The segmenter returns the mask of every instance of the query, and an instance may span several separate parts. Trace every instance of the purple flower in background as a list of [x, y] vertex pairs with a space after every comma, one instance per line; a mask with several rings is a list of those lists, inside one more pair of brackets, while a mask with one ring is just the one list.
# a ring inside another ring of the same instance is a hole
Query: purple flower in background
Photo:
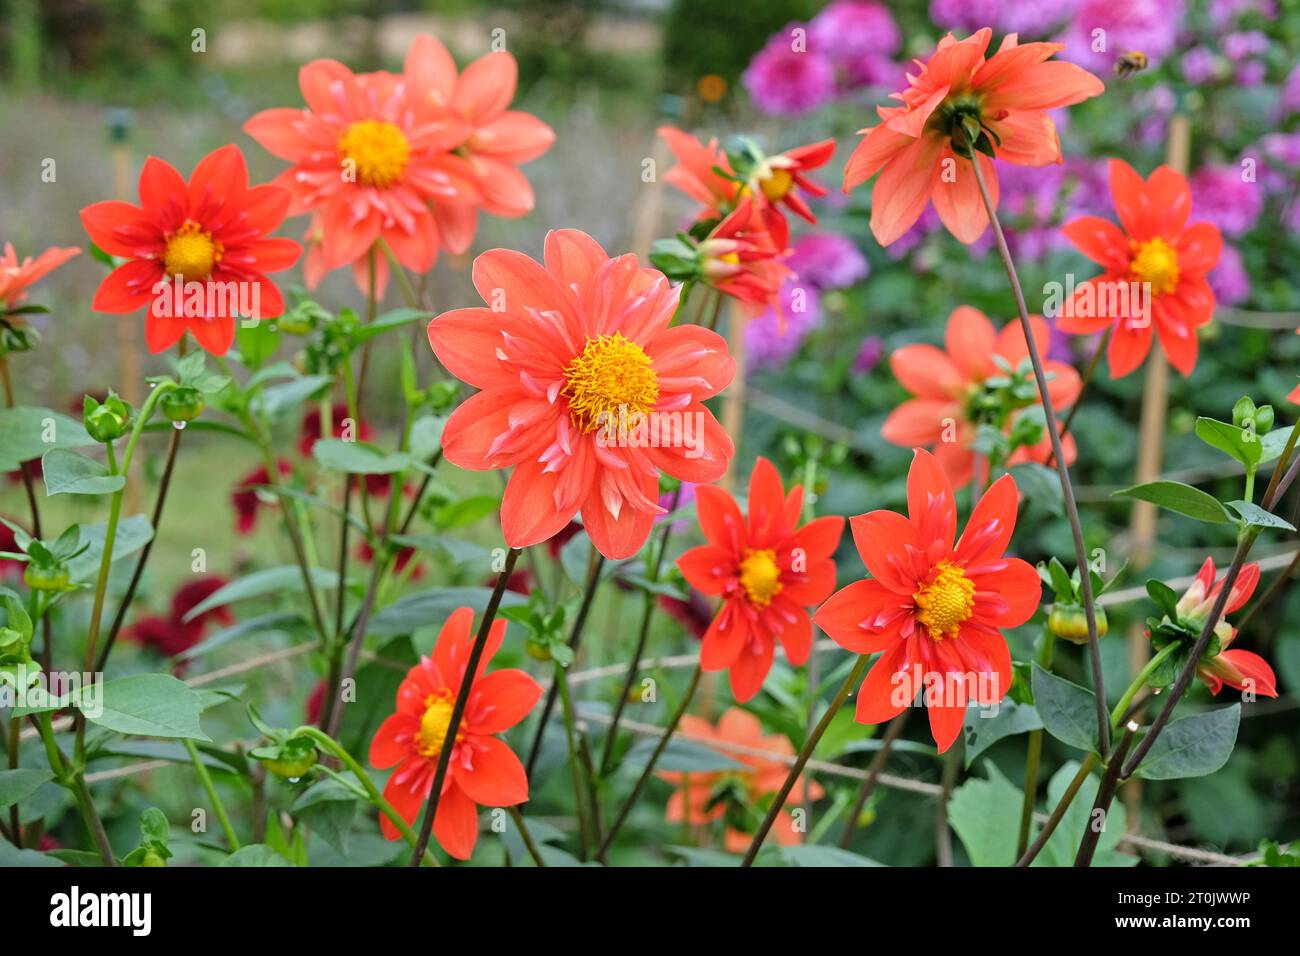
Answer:
[[1064, 165], [1050, 165], [1039, 168], [1024, 167], [1000, 162], [997, 167], [1001, 193], [1000, 206], [1015, 221], [1017, 226], [1006, 236], [1014, 254], [1033, 260], [1039, 259], [1052, 248], [1066, 244], [1057, 227], [1056, 206], [1066, 175]]
[[1067, 196], [1063, 220], [1067, 222], [1080, 216], [1089, 215], [1110, 217], [1114, 214], [1109, 183], [1109, 165], [1107, 160], [1071, 156], [1066, 158], [1065, 169], [1068, 177], [1076, 183]]
[[932, 0], [930, 8], [930, 17], [933, 22], [942, 27], [952, 30], [973, 31], [999, 22], [1002, 12], [1003, 0]]
[[791, 277], [783, 283], [780, 292], [781, 315], [770, 307], [745, 327], [745, 347], [751, 368], [756, 369], [770, 367], [784, 362], [796, 352], [806, 337], [822, 318], [819, 295], [813, 284]]
[[1223, 305], [1235, 305], [1249, 298], [1251, 290], [1250, 280], [1237, 249], [1231, 245], [1223, 244], [1217, 266], [1208, 274], [1207, 279], [1219, 303]]
[[1238, 62], [1250, 57], [1266, 53], [1269, 47], [1269, 40], [1266, 35], [1258, 31], [1232, 32], [1222, 39], [1222, 48], [1225, 55], [1231, 60]]
[[869, 271], [868, 263], [854, 242], [843, 234], [832, 232], [820, 232], [803, 236], [794, 242], [791, 256], [785, 261], [800, 281], [810, 284], [819, 290], [846, 288], [866, 277]]
[[[665, 513], [654, 517], [654, 523], [659, 523], [673, 511], [687, 506], [696, 500], [696, 483], [682, 482], [679, 492], [661, 492], [658, 497], [658, 503], [661, 508], [665, 509]], [[685, 520], [673, 521], [673, 532], [687, 528], [689, 522]], [[674, 508], [674, 495], [678, 497]]]
[[1023, 35], [1022, 39], [1046, 36], [1050, 30], [1059, 26], [1074, 14], [1081, 0], [1017, 0], [1005, 3], [998, 21], [998, 26], [1002, 32], [1015, 32]]
[[901, 36], [894, 18], [885, 5], [869, 0], [836, 0], [820, 12], [809, 24], [810, 49], [830, 57], [841, 74], [846, 86], [878, 85], [897, 76], [899, 69], [890, 59], [901, 45]]
[[837, 90], [834, 63], [828, 55], [807, 48], [807, 37], [794, 31], [807, 29], [803, 24], [793, 23], [771, 36], [763, 48], [754, 57], [741, 78], [757, 108], [768, 115], [794, 115], [811, 111], [832, 100]]
[[883, 342], [879, 336], [871, 335], [862, 341], [853, 365], [853, 371], [858, 374], [866, 374], [872, 371], [883, 357], [884, 347]]
[[1182, 58], [1181, 64], [1184, 78], [1190, 83], [1198, 85], [1218, 78], [1222, 72], [1218, 58], [1212, 50], [1204, 46], [1197, 46], [1186, 53]]
[[1273, 0], [1210, 0], [1209, 9], [1210, 20], [1215, 27], [1220, 29], [1232, 25], [1243, 13], [1256, 12], [1271, 21], [1276, 17], [1276, 7]]
[[1184, 0], [1083, 0], [1072, 22], [1060, 38], [1066, 45], [1060, 56], [1096, 73], [1102, 73], [1111, 68], [1118, 57], [1130, 50], [1140, 50], [1157, 62], [1171, 51], [1175, 45], [1178, 26], [1184, 14]]
[[915, 224], [908, 230], [894, 243], [886, 249], [886, 254], [892, 259], [896, 261], [903, 259], [922, 243], [924, 239], [941, 227], [940, 219], [932, 204], [928, 204]]
[[1263, 61], [1253, 60], [1238, 65], [1234, 78], [1235, 83], [1244, 88], [1252, 88], [1260, 86], [1266, 81], [1267, 67]]
[[1300, 169], [1300, 132], [1294, 133], [1275, 133], [1265, 136], [1261, 141], [1261, 147], [1265, 160], [1257, 165], [1257, 172], [1260, 183], [1271, 193], [1292, 190], [1293, 170]]
[[1189, 183], [1193, 199], [1193, 207], [1196, 218], [1209, 221], [1227, 235], [1235, 237], [1244, 234], [1254, 226], [1261, 212], [1262, 191], [1258, 183], [1244, 181], [1242, 168], [1234, 165], [1216, 165], [1201, 168], [1190, 177]]
[[1284, 83], [1282, 94], [1282, 105], [1288, 114], [1300, 113], [1300, 66], [1293, 68]]

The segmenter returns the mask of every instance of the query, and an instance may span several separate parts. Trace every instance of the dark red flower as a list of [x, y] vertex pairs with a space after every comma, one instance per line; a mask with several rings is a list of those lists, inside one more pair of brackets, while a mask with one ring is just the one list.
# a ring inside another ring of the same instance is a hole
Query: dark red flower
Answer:
[[[236, 530], [241, 535], [246, 535], [252, 532], [255, 527], [259, 508], [263, 503], [258, 495], [257, 488], [269, 484], [269, 474], [265, 466], [256, 469], [244, 476], [235, 487], [231, 494], [231, 501], [236, 513]], [[291, 473], [293, 467], [285, 460], [281, 459], [276, 465], [283, 476]]]

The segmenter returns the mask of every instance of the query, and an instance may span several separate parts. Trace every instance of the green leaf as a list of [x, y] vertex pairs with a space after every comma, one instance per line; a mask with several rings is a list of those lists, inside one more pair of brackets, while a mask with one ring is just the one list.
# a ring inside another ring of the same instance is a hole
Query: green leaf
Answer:
[[445, 535], [419, 534], [391, 535], [390, 542], [400, 547], [410, 547], [425, 553], [441, 552], [446, 555], [454, 565], [462, 565], [474, 562], [481, 562], [484, 567], [488, 565], [489, 551], [481, 545], [463, 539]]
[[[453, 587], [439, 586], [404, 596], [381, 610], [372, 619], [367, 630], [370, 635], [383, 639], [411, 633], [423, 627], [439, 627], [453, 611], [460, 607], [469, 606], [480, 613], [484, 610], [492, 592], [489, 587]], [[507, 590], [502, 597], [501, 607], [519, 606], [527, 603], [526, 597]]]
[[177, 660], [189, 660], [199, 657], [235, 640], [248, 636], [277, 637], [288, 635], [293, 630], [305, 623], [302, 615], [292, 611], [270, 613], [241, 621], [214, 632], [201, 642], [177, 655]]
[[1228, 707], [1180, 718], [1167, 725], [1137, 769], [1136, 775], [1147, 779], [1164, 780], [1201, 776], [1215, 772], [1226, 763], [1234, 747], [1240, 721], [1240, 703]]
[[198, 721], [203, 702], [199, 694], [182, 681], [167, 674], [141, 674], [110, 681], [104, 684], [99, 694], [95, 695], [91, 686], [83, 689], [77, 704], [87, 720], [115, 732], [132, 735], [168, 738], [185, 738], [208, 741]]
[[1091, 752], [1097, 745], [1097, 718], [1095, 696], [1091, 691], [1050, 673], [1035, 663], [1033, 672], [1032, 685], [1036, 709], [1046, 731], [1057, 739], [1073, 747]]
[[[194, 607], [186, 615], [183, 621], [187, 622], [212, 609], [240, 601], [287, 591], [298, 593], [304, 590], [303, 578], [297, 565], [287, 565], [255, 572], [239, 578], [224, 586]], [[338, 577], [335, 572], [319, 568], [310, 568], [312, 584], [320, 590], [334, 590], [338, 585]]]
[[0, 471], [8, 472], [18, 469], [21, 463], [39, 458], [52, 449], [90, 446], [97, 444], [85, 431], [80, 421], [43, 407], [20, 406], [0, 410]]
[[333, 383], [333, 378], [325, 375], [311, 375], [263, 389], [259, 397], [259, 402], [265, 415], [273, 418], [286, 411], [296, 407], [306, 400], [315, 396]]
[[474, 496], [450, 503], [438, 509], [435, 520], [440, 527], [451, 529], [463, 527], [474, 524], [495, 513], [500, 506], [501, 500], [499, 496], [482, 495]]
[[965, 752], [965, 765], [968, 769], [975, 759], [992, 745], [1005, 738], [1043, 728], [1043, 723], [1034, 706], [1018, 704], [1007, 697], [994, 708], [992, 714], [988, 714], [988, 709], [977, 705], [972, 705], [967, 709], [964, 726]]
[[301, 794], [290, 807], [290, 811], [341, 854], [346, 855], [348, 850], [348, 838], [357, 813], [358, 801], [356, 794], [335, 780], [327, 778], [314, 784]]
[[1293, 426], [1289, 426], [1284, 428], [1274, 429], [1260, 439], [1262, 452], [1259, 464], [1266, 464], [1280, 457], [1290, 436]]
[[223, 867], [289, 867], [294, 865], [276, 850], [265, 844], [252, 844], [244, 846], [224, 859], [219, 865]]
[[113, 493], [125, 487], [125, 477], [121, 475], [111, 475], [105, 464], [66, 449], [51, 449], [42, 458], [42, 467], [47, 496], [62, 494], [75, 494], [98, 495]]
[[1146, 582], [1146, 589], [1149, 595], [1160, 611], [1172, 621], [1178, 621], [1177, 604], [1179, 600], [1178, 594], [1166, 584], [1158, 580], [1153, 579]]
[[795, 844], [780, 847], [779, 852], [782, 859], [789, 865], [799, 867], [876, 867], [884, 865], [871, 859], [837, 847], [812, 844]]
[[374, 321], [361, 327], [352, 337], [358, 343], [367, 341], [389, 331], [423, 320], [429, 320], [433, 318], [433, 314], [423, 310], [410, 308], [399, 308], [376, 317]]
[[1229, 523], [1233, 521], [1232, 516], [1220, 501], [1207, 493], [1189, 485], [1179, 482], [1162, 480], [1134, 486], [1115, 492], [1115, 496], [1125, 496], [1151, 502], [1161, 507], [1200, 521], [1212, 523]]
[[1262, 442], [1256, 437], [1247, 438], [1247, 430], [1237, 426], [1205, 417], [1197, 418], [1195, 429], [1196, 435], [1205, 443], [1221, 451], [1242, 463], [1249, 469], [1257, 466], [1262, 455]]
[[[1056, 829], [1032, 865], [1038, 867], [1068, 867], [1073, 865], [1085, 828], [1089, 823], [1099, 784], [1098, 774], [1092, 773], [1082, 784], [1074, 800], [1065, 813]], [[1112, 804], [1104, 830], [1100, 835], [1093, 859], [1093, 867], [1121, 867], [1132, 866], [1139, 862], [1136, 856], [1120, 853], [1117, 849], [1126, 831], [1126, 811], [1121, 801], [1117, 800]], [[1057, 806], [1081, 765], [1071, 760], [1061, 767], [1049, 781], [1046, 806], [1049, 810]]]
[[0, 807], [6, 807], [23, 801], [44, 784], [53, 779], [52, 774], [44, 770], [20, 768], [0, 771]]
[[1230, 502], [1228, 506], [1238, 513], [1246, 525], [1250, 527], [1271, 528], [1292, 531], [1297, 531], [1294, 526], [1282, 518], [1250, 502], [1239, 500]]
[[272, 322], [258, 322], [248, 327], [240, 320], [236, 333], [236, 343], [243, 363], [249, 370], [257, 370], [274, 354], [279, 343], [279, 333]]
[[[656, 770], [675, 772], [707, 772], [743, 769], [745, 765], [733, 758], [698, 742], [675, 736], [669, 740], [656, 766]], [[625, 758], [625, 765], [633, 769], [643, 769], [659, 742], [659, 738], [642, 738], [629, 750]]]
[[401, 452], [389, 454], [368, 443], [329, 438], [316, 440], [313, 447], [313, 455], [323, 468], [356, 474], [391, 474], [405, 469], [411, 465], [411, 457]]
[[1019, 830], [1022, 801], [1022, 791], [1009, 781], [991, 761], [984, 761], [987, 779], [971, 777], [953, 791], [948, 806], [948, 821], [964, 846], [973, 866], [1009, 866], [1015, 863], [1014, 856]]
[[[103, 554], [107, 528], [106, 522], [79, 527], [79, 547], [85, 546], [85, 550], [69, 561], [70, 577], [75, 582], [89, 580], [97, 575]], [[119, 522], [114, 542], [111, 561], [116, 562], [141, 550], [153, 537], [153, 528], [148, 518], [143, 514], [135, 514]]]

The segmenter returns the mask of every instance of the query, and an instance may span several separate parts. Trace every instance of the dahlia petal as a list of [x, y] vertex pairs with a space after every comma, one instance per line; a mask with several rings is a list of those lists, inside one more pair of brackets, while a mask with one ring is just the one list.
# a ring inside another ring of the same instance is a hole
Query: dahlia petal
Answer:
[[734, 602], [727, 600], [712, 621], [702, 640], [700, 651], [700, 666], [706, 673], [730, 668], [748, 644], [749, 632], [748, 622], [743, 614], [739, 613]]
[[150, 260], [134, 259], [114, 269], [100, 284], [92, 301], [92, 309], [102, 312], [115, 313], [131, 312], [150, 304], [154, 299], [154, 286], [165, 277], [159, 262]]
[[507, 111], [488, 122], [478, 126], [473, 135], [473, 148], [475, 152], [495, 156], [512, 165], [527, 163], [543, 154], [555, 142], [555, 133], [547, 124], [531, 114], [520, 111]]
[[688, 583], [700, 593], [711, 596], [722, 593], [727, 580], [735, 570], [735, 559], [732, 554], [714, 545], [703, 545], [687, 550], [677, 559], [676, 564]]
[[1150, 324], [1137, 328], [1130, 328], [1128, 323], [1121, 321], [1116, 324], [1107, 351], [1109, 367], [1113, 378], [1120, 378], [1130, 373], [1139, 367], [1145, 359], [1150, 349], [1152, 333]]
[[485, 388], [495, 384], [506, 384], [514, 378], [498, 357], [497, 352], [502, 343], [503, 314], [479, 307], [452, 310], [439, 315], [429, 323], [427, 333], [430, 345], [442, 365], [456, 378], [477, 388]]
[[159, 229], [141, 208], [125, 202], [110, 200], [95, 203], [82, 209], [80, 215], [83, 226], [94, 244], [111, 255], [122, 257], [135, 257], [145, 250], [154, 250], [160, 248], [163, 240]]
[[[403, 786], [394, 779], [396, 775], [392, 775], [385, 787], [384, 797], [397, 813], [407, 824], [412, 825], [416, 823], [423, 801], [423, 795]], [[401, 833], [385, 814], [380, 813], [379, 820], [382, 834], [389, 842], [401, 839]]]
[[813, 622], [830, 636], [840, 646], [856, 654], [870, 654], [886, 650], [899, 641], [898, 626], [909, 611], [912, 603], [875, 580], [860, 580], [851, 583], [831, 596], [813, 615]]
[[150, 314], [146, 315], [145, 326], [146, 343], [151, 354], [157, 354], [170, 348], [174, 345], [183, 337], [187, 330], [187, 323], [184, 317], [176, 316], [161, 316]]
[[957, 520], [955, 500], [951, 483], [932, 454], [918, 447], [909, 469], [907, 481], [908, 514], [918, 541], [927, 544], [932, 541], [942, 542], [944, 555], [952, 552]]
[[903, 402], [889, 414], [882, 428], [881, 436], [891, 443], [906, 447], [939, 443], [949, 420], [955, 422], [960, 414], [960, 407], [951, 401], [927, 400], [918, 399]]
[[1105, 88], [1101, 80], [1091, 73], [1074, 64], [1064, 61], [1048, 61], [1030, 65], [1018, 71], [1014, 77], [1008, 79], [987, 95], [984, 108], [992, 113], [1002, 109], [1033, 110], [1044, 110], [1073, 105], [1103, 93]]
[[480, 735], [488, 735], [502, 733], [518, 724], [530, 713], [542, 693], [542, 688], [532, 676], [521, 670], [503, 669], [487, 674], [475, 683], [470, 708], [466, 711], [465, 724], [467, 732]]
[[400, 713], [394, 713], [385, 719], [376, 732], [370, 746], [368, 759], [371, 765], [380, 770], [394, 766], [409, 755], [411, 751], [410, 743], [419, 726], [418, 722], [409, 715]]
[[[502, 504], [501, 516], [503, 533], [509, 547], [521, 548], [547, 540], [557, 534], [567, 526], [578, 508], [558, 508], [556, 503], [558, 476], [547, 472], [541, 463], [531, 459], [527, 459], [517, 465], [507, 485]], [[591, 532], [591, 523], [584, 513], [584, 523], [594, 543], [595, 537]]]
[[492, 249], [481, 254], [474, 260], [472, 275], [476, 291], [490, 307], [498, 308], [526, 318], [532, 309], [540, 312], [551, 311], [563, 315], [570, 311], [565, 292], [544, 268], [525, 254], [506, 249]]
[[747, 702], [757, 695], [770, 671], [774, 657], [774, 642], [770, 639], [765, 639], [756, 642], [752, 640], [743, 648], [729, 669], [729, 681], [733, 695], [737, 702], [742, 704]]
[[866, 135], [857, 145], [850, 157], [845, 169], [843, 183], [843, 192], [848, 192], [873, 176], [901, 151], [913, 142], [914, 138], [883, 123], [865, 131]]
[[433, 828], [434, 834], [443, 850], [456, 859], [467, 860], [471, 858], [478, 834], [478, 823], [477, 806], [459, 786], [453, 785], [445, 789], [440, 800]]
[[975, 566], [1002, 558], [1014, 532], [1018, 512], [1019, 494], [1014, 477], [1008, 474], [995, 481], [981, 497], [972, 512], [954, 553], [955, 560], [963, 565]]
[[1125, 271], [1129, 263], [1129, 252], [1128, 239], [1120, 228], [1108, 220], [1093, 216], [1085, 216], [1073, 220], [1062, 227], [1061, 232], [1087, 257], [1108, 270]]
[[870, 225], [873, 234], [882, 246], [889, 246], [912, 227], [925, 209], [941, 173], [939, 158], [945, 144], [936, 137], [924, 137], [901, 149], [885, 166], [874, 188]]
[[996, 340], [996, 332], [992, 322], [979, 310], [966, 304], [956, 307], [950, 315], [945, 330], [945, 346], [948, 358], [959, 370], [967, 381], [981, 381], [996, 372], [996, 366], [991, 358]]
[[517, 64], [513, 55], [506, 51], [495, 51], [484, 55], [466, 67], [460, 77], [451, 102], [456, 111], [472, 120], [482, 120], [494, 117], [506, 110], [514, 96], [517, 83]]
[[950, 402], [953, 397], [964, 392], [967, 386], [967, 378], [954, 362], [949, 353], [929, 344], [917, 343], [899, 347], [890, 356], [891, 369], [901, 385], [912, 394], [923, 399], [942, 399]]
[[187, 317], [186, 326], [189, 332], [194, 335], [196, 341], [203, 350], [215, 356], [221, 356], [227, 353], [234, 341], [236, 331], [234, 319], [229, 316]]
[[527, 801], [529, 789], [526, 772], [517, 755], [503, 741], [491, 736], [475, 736], [472, 743], [471, 769], [467, 770], [458, 762], [454, 767], [456, 783], [474, 803], [494, 807], [508, 807]]
[[1219, 260], [1223, 244], [1222, 237], [1218, 228], [1208, 222], [1196, 222], [1187, 227], [1174, 243], [1180, 269], [1185, 272], [1205, 274], [1214, 269]]
[[[989, 221], [973, 168], [968, 160], [957, 157], [946, 148], [940, 161], [951, 159], [955, 162], [955, 176], [950, 181], [941, 175], [935, 182], [932, 196], [936, 210], [945, 227], [960, 241], [966, 244], [974, 243], [987, 229]], [[999, 200], [998, 181], [992, 160], [982, 154], [977, 154], [993, 208], [997, 207]]]
[[885, 650], [871, 668], [858, 691], [858, 696], [855, 708], [855, 721], [862, 724], [880, 724], [895, 717], [913, 703], [917, 689], [910, 667], [907, 641], [902, 641]]
[[928, 543], [918, 539], [915, 525], [902, 515], [886, 510], [878, 510], [862, 515], [851, 517], [850, 524], [855, 544], [868, 570], [875, 579], [897, 594], [911, 596], [917, 589], [918, 576], [911, 554], [920, 554]]
[[729, 554], [739, 554], [746, 544], [746, 523], [738, 506], [732, 496], [722, 489], [712, 485], [702, 485], [696, 488], [696, 499], [697, 515], [701, 530], [707, 541]]
[[1004, 558], [1002, 569], [989, 573], [979, 573], [971, 572], [970, 577], [976, 588], [977, 594], [984, 591], [995, 592], [1005, 604], [1005, 608], [986, 616], [982, 614], [978, 597], [976, 603], [976, 615], [995, 627], [1003, 628], [1018, 626], [1031, 618], [1041, 603], [1042, 595], [1042, 582], [1033, 566], [1018, 558]]
[[1250, 690], [1259, 695], [1272, 698], [1278, 697], [1275, 673], [1267, 661], [1259, 655], [1245, 650], [1232, 649], [1221, 652], [1218, 656], [1226, 660], [1244, 679], [1236, 681], [1223, 680], [1237, 690], [1245, 691]]
[[455, 89], [458, 71], [453, 58], [444, 45], [434, 35], [420, 34], [415, 39], [408, 50], [404, 63], [404, 73], [409, 95], [424, 105], [444, 108], [450, 106]]

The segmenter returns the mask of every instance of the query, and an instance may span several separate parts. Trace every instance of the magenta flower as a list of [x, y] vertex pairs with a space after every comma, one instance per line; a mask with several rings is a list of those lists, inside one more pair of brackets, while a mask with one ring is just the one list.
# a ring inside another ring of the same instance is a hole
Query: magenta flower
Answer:
[[741, 78], [756, 107], [761, 111], [770, 115], [790, 116], [809, 112], [831, 101], [837, 90], [834, 64], [830, 56], [810, 48], [806, 34], [798, 34], [797, 30], [808, 30], [805, 25], [793, 23], [770, 37], [766, 45], [754, 57]]
[[893, 16], [885, 5], [869, 0], [835, 0], [815, 17], [809, 25], [809, 42], [812, 49], [831, 58], [840, 75], [843, 85], [849, 88], [881, 84], [897, 75], [899, 70], [890, 58], [897, 52], [901, 43], [901, 35]]
[[769, 368], [785, 362], [796, 352], [811, 331], [820, 323], [822, 316], [819, 293], [812, 283], [791, 277], [784, 282], [779, 293], [780, 314], [776, 309], [768, 308], [745, 327], [745, 344], [749, 366], [753, 369]]
[[800, 281], [810, 284], [820, 290], [847, 288], [868, 276], [869, 266], [866, 259], [853, 241], [843, 234], [827, 231], [803, 236], [793, 243], [792, 252], [786, 263]]
[[1250, 298], [1251, 290], [1251, 282], [1238, 251], [1234, 246], [1223, 244], [1217, 266], [1206, 277], [1220, 305], [1236, 305]]
[[[1060, 56], [1099, 74], [1109, 71], [1118, 57], [1130, 50], [1140, 50], [1156, 63], [1174, 49], [1178, 29], [1185, 12], [1184, 0], [1083, 0], [1071, 22], [1060, 39], [1067, 45]], [[1104, 40], [1104, 49], [1094, 49], [1100, 40]]]
[[1242, 167], [1235, 165], [1215, 165], [1200, 168], [1189, 179], [1196, 218], [1205, 220], [1216, 226], [1227, 236], [1239, 237], [1253, 228], [1260, 215], [1263, 199], [1260, 183], [1245, 181]]

